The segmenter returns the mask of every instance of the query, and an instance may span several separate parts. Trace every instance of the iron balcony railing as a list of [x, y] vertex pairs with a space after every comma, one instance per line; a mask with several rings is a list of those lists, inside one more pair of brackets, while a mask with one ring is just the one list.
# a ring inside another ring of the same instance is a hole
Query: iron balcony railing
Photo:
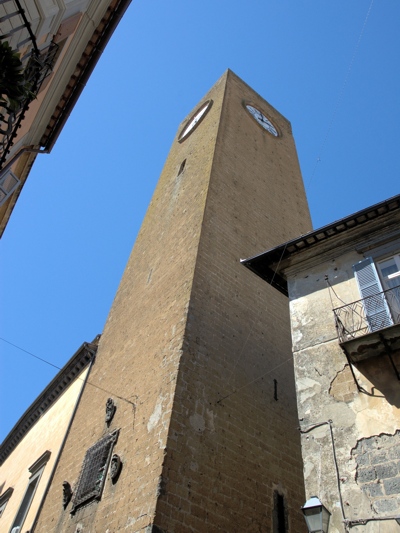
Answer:
[[52, 71], [55, 61], [58, 48], [58, 44], [52, 43], [44, 49], [40, 50], [37, 45], [36, 39], [26, 14], [19, 0], [0, 0], [0, 41], [8, 42], [14, 51], [20, 53], [21, 69], [24, 75], [25, 85], [28, 89], [23, 97], [11, 103], [7, 98], [0, 99], [0, 170], [3, 166], [18, 133], [19, 128], [31, 101], [36, 97], [43, 81]]
[[400, 324], [400, 285], [393, 288], [380, 292], [346, 305], [333, 309], [339, 341], [341, 343], [354, 339], [396, 324]]

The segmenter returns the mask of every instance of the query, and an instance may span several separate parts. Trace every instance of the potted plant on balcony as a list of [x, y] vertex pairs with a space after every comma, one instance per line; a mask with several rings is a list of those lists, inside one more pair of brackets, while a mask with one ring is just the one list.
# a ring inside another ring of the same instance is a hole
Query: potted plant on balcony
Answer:
[[8, 111], [17, 111], [26, 100], [31, 100], [36, 96], [31, 92], [32, 82], [24, 77], [24, 69], [19, 53], [12, 49], [7, 40], [0, 42], [0, 104], [8, 109]]

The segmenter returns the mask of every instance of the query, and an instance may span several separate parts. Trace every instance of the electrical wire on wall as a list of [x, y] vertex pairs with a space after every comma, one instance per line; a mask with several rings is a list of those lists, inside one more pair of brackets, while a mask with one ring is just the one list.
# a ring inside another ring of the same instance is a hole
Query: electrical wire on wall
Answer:
[[325, 425], [329, 426], [329, 430], [332, 450], [334, 466], [335, 466], [335, 472], [340, 506], [343, 522], [347, 525], [347, 520], [345, 516], [340, 484], [340, 477], [337, 459], [335, 445], [334, 437], [332, 428], [333, 424], [332, 420], [325, 421], [308, 426], [304, 428], [300, 428], [300, 434], [306, 434], [316, 429]]

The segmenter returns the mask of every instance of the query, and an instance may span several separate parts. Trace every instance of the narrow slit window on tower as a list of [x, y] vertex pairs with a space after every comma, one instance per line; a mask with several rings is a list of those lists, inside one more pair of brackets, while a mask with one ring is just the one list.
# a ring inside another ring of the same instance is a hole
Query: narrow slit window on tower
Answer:
[[112, 452], [115, 443], [118, 437], [118, 430], [105, 436], [87, 450], [83, 463], [73, 501], [72, 514], [79, 507], [94, 500], [99, 500], [101, 497]]
[[287, 517], [286, 504], [284, 496], [277, 491], [274, 491], [274, 499], [273, 522], [273, 533], [287, 533], [288, 529], [287, 528]]
[[186, 163], [186, 159], [184, 159], [181, 164], [178, 172], [178, 176], [184, 171]]

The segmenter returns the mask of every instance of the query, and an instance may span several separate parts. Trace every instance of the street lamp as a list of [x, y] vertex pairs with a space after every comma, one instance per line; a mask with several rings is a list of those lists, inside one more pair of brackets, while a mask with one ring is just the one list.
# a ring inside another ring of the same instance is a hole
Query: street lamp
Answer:
[[318, 497], [314, 496], [307, 501], [301, 509], [305, 518], [309, 533], [328, 533], [329, 521], [331, 514], [321, 502]]

